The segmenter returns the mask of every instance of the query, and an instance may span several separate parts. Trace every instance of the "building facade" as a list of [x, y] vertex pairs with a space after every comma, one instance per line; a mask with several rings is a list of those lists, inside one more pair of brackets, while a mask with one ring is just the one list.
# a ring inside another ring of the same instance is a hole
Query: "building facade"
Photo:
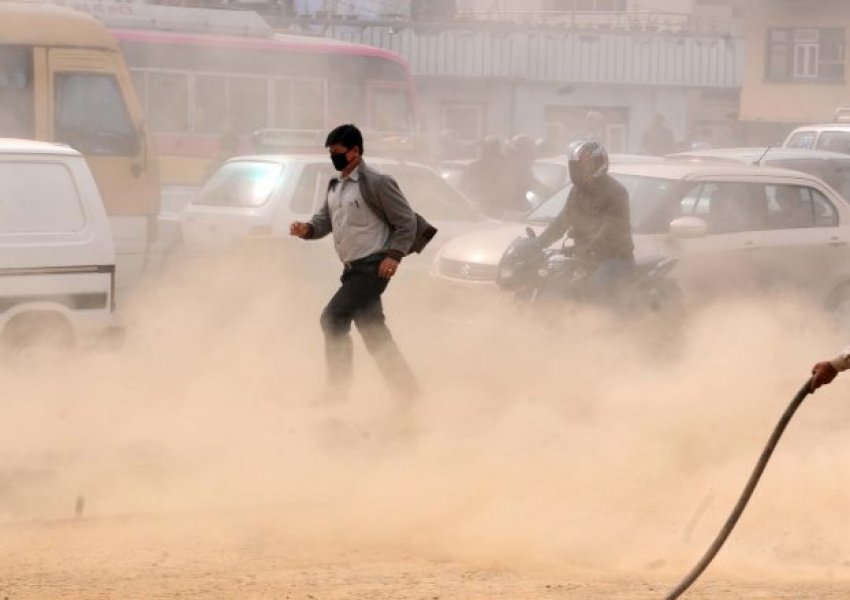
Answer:
[[747, 57], [741, 96], [741, 119], [750, 131], [778, 143], [787, 131], [800, 124], [832, 121], [838, 107], [850, 105], [850, 85], [848, 81], [846, 44], [850, 19], [850, 3], [843, 0], [754, 0], [744, 13], [744, 34], [747, 46]]
[[[390, 11], [381, 19], [356, 15], [303, 14], [295, 18], [272, 20], [275, 26], [288, 31], [313, 33], [380, 47], [400, 53], [410, 62], [420, 96], [423, 128], [435, 147], [450, 144], [456, 153], [470, 155], [483, 135], [493, 134], [506, 138], [519, 133], [553, 140], [565, 149], [569, 141], [586, 136], [588, 111], [603, 115], [603, 138], [613, 152], [640, 152], [642, 134], [656, 114], [662, 114], [677, 139], [684, 143], [697, 138], [711, 142], [730, 114], [737, 113], [744, 61], [742, 40], [732, 33], [730, 18], [700, 21], [695, 0], [596, 2], [521, 2], [457, 1], [453, 18], [416, 19], [392, 12], [404, 8], [399, 4], [383, 7]], [[733, 10], [727, 1], [710, 9]], [[639, 10], [651, 6], [656, 12]]]

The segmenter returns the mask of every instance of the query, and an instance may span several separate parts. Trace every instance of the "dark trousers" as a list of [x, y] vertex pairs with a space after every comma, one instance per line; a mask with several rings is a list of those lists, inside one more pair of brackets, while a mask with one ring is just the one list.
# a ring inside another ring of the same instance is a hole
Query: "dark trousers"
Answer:
[[340, 280], [342, 284], [323, 311], [320, 320], [324, 334], [329, 383], [333, 390], [344, 396], [351, 380], [353, 361], [353, 350], [350, 332], [352, 320], [356, 325], [367, 348], [376, 361], [383, 375], [392, 389], [408, 399], [418, 392], [415, 377], [395, 342], [385, 322], [381, 297], [390, 281], [377, 275], [381, 257], [368, 257], [347, 264]]
[[623, 284], [635, 270], [635, 260], [631, 258], [609, 258], [601, 261], [597, 266], [591, 277], [590, 284], [591, 297], [601, 304], [616, 307], [623, 301]]

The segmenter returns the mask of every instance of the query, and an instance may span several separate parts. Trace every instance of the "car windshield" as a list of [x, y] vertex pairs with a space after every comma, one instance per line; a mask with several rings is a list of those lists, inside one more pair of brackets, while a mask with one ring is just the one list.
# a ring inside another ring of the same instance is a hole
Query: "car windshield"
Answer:
[[816, 136], [816, 132], [807, 130], [794, 132], [783, 146], [790, 148], [813, 149]]
[[476, 221], [484, 218], [471, 204], [463, 194], [453, 187], [435, 172], [429, 169], [412, 165], [378, 165], [378, 170], [382, 171], [396, 179], [403, 193], [415, 210], [430, 220], [441, 221]]
[[[677, 180], [642, 176], [611, 173], [612, 177], [622, 184], [628, 190], [631, 218], [633, 227], [654, 214], [659, 203], [678, 182]], [[571, 186], [569, 185], [554, 194], [542, 204], [527, 215], [526, 220], [531, 223], [549, 223], [558, 215], [565, 205]]]
[[258, 207], [267, 202], [285, 167], [279, 163], [252, 161], [234, 161], [225, 163], [214, 173], [198, 194], [194, 200], [193, 204], [238, 207]]
[[850, 153], [850, 132], [846, 131], [822, 131], [817, 141], [817, 149], [825, 150], [843, 153]]

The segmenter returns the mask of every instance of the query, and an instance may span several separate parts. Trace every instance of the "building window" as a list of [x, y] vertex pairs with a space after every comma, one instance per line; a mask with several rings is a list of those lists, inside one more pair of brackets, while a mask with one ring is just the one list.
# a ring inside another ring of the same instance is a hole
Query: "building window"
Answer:
[[766, 61], [766, 78], [774, 80], [823, 80], [843, 81], [845, 74], [845, 30], [841, 28], [797, 28], [768, 29]]

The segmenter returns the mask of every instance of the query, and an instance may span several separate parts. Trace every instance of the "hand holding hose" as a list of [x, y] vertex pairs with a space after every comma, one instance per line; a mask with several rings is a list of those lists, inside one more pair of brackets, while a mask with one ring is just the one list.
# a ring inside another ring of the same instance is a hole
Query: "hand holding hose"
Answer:
[[814, 365], [812, 369], [812, 376], [810, 385], [811, 393], [813, 393], [819, 387], [831, 383], [838, 373], [838, 371], [832, 363], [828, 361], [823, 361]]

